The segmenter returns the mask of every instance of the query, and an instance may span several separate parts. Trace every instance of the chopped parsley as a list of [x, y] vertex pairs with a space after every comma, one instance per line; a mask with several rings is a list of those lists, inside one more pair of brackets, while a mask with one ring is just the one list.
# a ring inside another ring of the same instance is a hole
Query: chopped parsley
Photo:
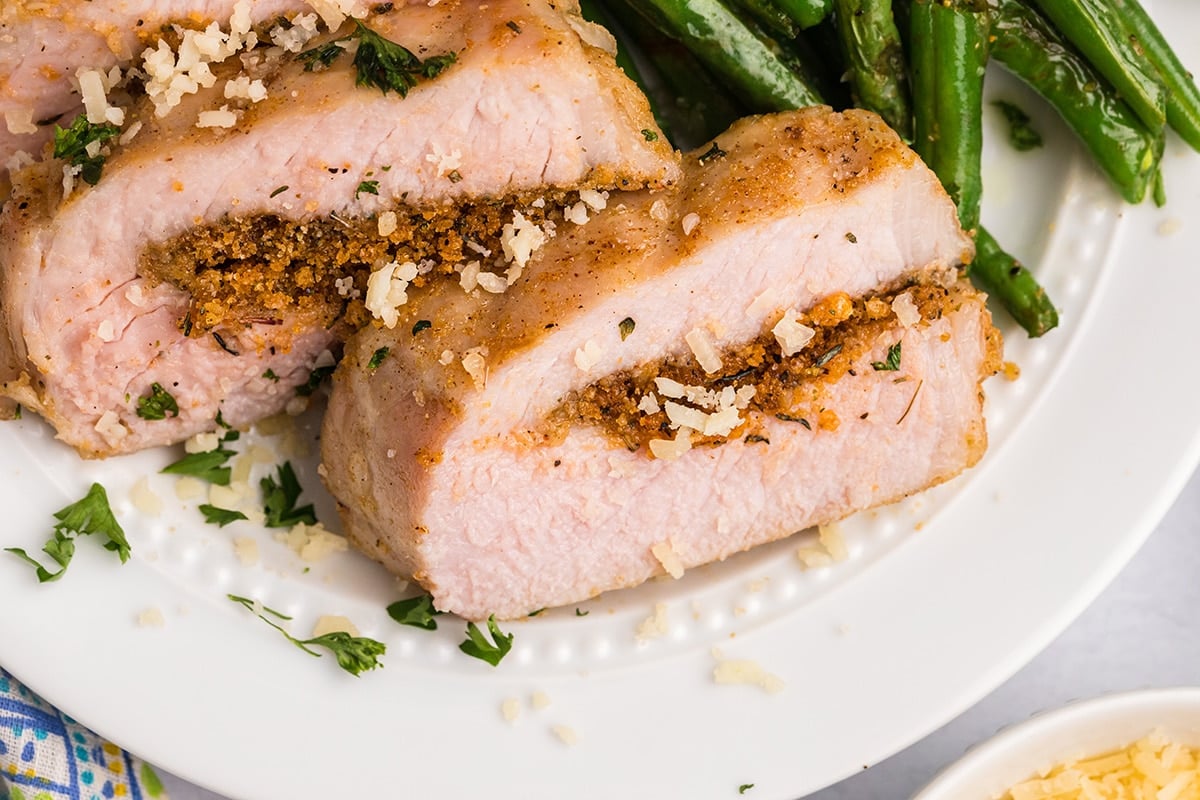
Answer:
[[[352, 636], [344, 632], [334, 632], [310, 639], [300, 640], [294, 637], [278, 624], [257, 611], [255, 602], [249, 598], [228, 594], [228, 598], [256, 614], [259, 618], [278, 631], [289, 641], [308, 654], [319, 658], [321, 654], [312, 650], [310, 646], [322, 647], [333, 653], [340, 667], [351, 674], [357, 676], [361, 673], [382, 666], [377, 657], [386, 653], [386, 645], [370, 638]], [[281, 620], [290, 621], [292, 618], [279, 612], [260, 605], [261, 610]]]
[[85, 114], [79, 114], [68, 128], [54, 127], [54, 145], [53, 154], [55, 158], [63, 159], [73, 166], [80, 167], [80, 175], [87, 184], [94, 186], [99, 182], [106, 157], [98, 151], [99, 144], [119, 135], [120, 129], [114, 125], [89, 123]]
[[353, 62], [357, 72], [356, 85], [379, 88], [385, 95], [390, 91], [396, 91], [402, 98], [423, 79], [435, 78], [456, 61], [457, 54], [452, 52], [427, 58], [423, 61], [406, 48], [389, 40], [356, 20], [356, 35], [360, 40]]
[[432, 321], [422, 319], [417, 321], [413, 326], [412, 331], [412, 335], [414, 336], [423, 331], [432, 328]]
[[721, 149], [716, 141], [714, 140], [710, 149], [698, 157], [698, 162], [702, 166], [711, 160], [727, 156], [727, 152]]
[[296, 388], [296, 394], [300, 396], [311, 396], [329, 376], [331, 376], [335, 369], [334, 365], [313, 368], [311, 372], [308, 381]]
[[390, 348], [386, 346], [379, 348], [374, 352], [367, 365], [367, 369], [372, 372], [376, 371], [386, 358], [390, 352]]
[[506, 22], [506, 26], [517, 34], [521, 34], [522, 30], [518, 23], [514, 21], [510, 20]]
[[332, 41], [300, 53], [295, 57], [304, 64], [304, 71], [311, 72], [320, 69], [328, 68], [345, 50], [341, 43], [345, 39]]
[[575, 615], [578, 617], [582, 617], [587, 616], [590, 612], [590, 610], [582, 610], [579, 608], [575, 608]]
[[647, 142], [653, 142], [659, 140], [659, 135], [655, 131], [648, 129], [642, 129], [641, 133]]
[[281, 194], [289, 189], [289, 185], [282, 185], [277, 188], [270, 193], [269, 198], [273, 198]]
[[122, 563], [126, 562], [130, 556], [131, 548], [123, 530], [112, 513], [105, 489], [98, 483], [93, 483], [85, 496], [80, 500], [61, 509], [52, 515], [59, 521], [54, 525], [51, 539], [43, 546], [43, 550], [59, 567], [58, 572], [51, 572], [20, 548], [6, 548], [7, 552], [12, 553], [34, 567], [40, 583], [56, 581], [64, 574], [75, 553], [75, 540], [78, 536], [100, 534], [105, 540], [104, 548], [116, 552]]
[[1012, 103], [1002, 100], [996, 100], [991, 104], [1001, 111], [1009, 125], [1009, 141], [1014, 149], [1023, 152], [1039, 148], [1044, 144], [1043, 139], [1039, 132], [1032, 127], [1032, 120], [1024, 110]]
[[263, 378], [276, 382], [280, 380], [279, 376], [271, 368], [267, 368], [262, 375]]
[[744, 795], [748, 790], [753, 788], [755, 784], [751, 783], [743, 784], [738, 787], [738, 791], [739, 795]]
[[843, 350], [843, 345], [839, 343], [823, 353], [815, 362], [814, 366], [819, 367], [823, 367]]
[[621, 340], [624, 341], [633, 333], [636, 327], [636, 322], [631, 317], [627, 317], [620, 321], [618, 326]]
[[300, 523], [315, 525], [317, 521], [312, 504], [296, 508], [295, 504], [303, 491], [289, 461], [284, 463], [277, 468], [278, 482], [271, 476], [263, 477], [260, 482], [264, 500], [265, 526], [290, 528]]
[[379, 195], [379, 180], [363, 180], [357, 187], [354, 194], [354, 198], [357, 199], [362, 194]]
[[235, 521], [244, 520], [249, 519], [244, 513], [235, 510], [222, 508], [209, 504], [202, 504], [198, 506], [207, 523], [214, 524], [223, 527]]
[[886, 359], [885, 361], [872, 361], [872, 368], [877, 371], [898, 371], [901, 364], [901, 342], [898, 342], [888, 348]]
[[137, 416], [147, 420], [164, 420], [169, 413], [172, 417], [179, 417], [179, 406], [174, 397], [162, 387], [160, 383], [154, 382], [151, 387], [150, 395], [140, 398], [137, 405]]
[[226, 430], [216, 450], [188, 454], [162, 469], [162, 473], [194, 477], [221, 486], [228, 486], [231, 481], [231, 468], [225, 465], [231, 457], [236, 455], [235, 451], [225, 448], [225, 444], [237, 440], [241, 434], [229, 427], [218, 412], [216, 423]]
[[748, 444], [757, 443], [763, 443], [769, 445], [770, 441], [767, 437], [757, 434], [749, 434], [744, 438], [744, 442]]
[[487, 627], [492, 639], [490, 642], [481, 630], [472, 622], [468, 622], [467, 631], [468, 639], [459, 644], [459, 649], [468, 655], [484, 661], [496, 667], [512, 647], [513, 634], [505, 634], [501, 631], [492, 614], [487, 621]]
[[437, 630], [437, 623], [434, 617], [443, 613], [434, 608], [431, 595], [424, 594], [416, 597], [398, 601], [391, 604], [387, 607], [387, 613], [397, 623], [429, 630]]

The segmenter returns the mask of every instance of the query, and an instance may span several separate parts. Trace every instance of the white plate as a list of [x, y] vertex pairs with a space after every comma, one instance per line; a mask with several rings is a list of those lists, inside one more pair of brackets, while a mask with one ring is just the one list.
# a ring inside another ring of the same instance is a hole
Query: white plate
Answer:
[[[243, 799], [373, 796], [632, 797], [728, 798], [750, 782], [755, 799], [791, 798], [820, 788], [900, 750], [966, 708], [1028, 661], [1092, 600], [1134, 552], [1181, 487], [1200, 455], [1200, 342], [1193, 319], [1200, 288], [1200, 159], [1174, 145], [1166, 158], [1170, 206], [1123, 208], [1044, 109], [998, 74], [990, 91], [1018, 97], [1048, 135], [1048, 147], [1020, 157], [1008, 150], [991, 111], [985, 219], [996, 234], [1036, 269], [1062, 310], [1062, 329], [1033, 343], [1009, 327], [1008, 356], [1023, 368], [1019, 381], [992, 380], [988, 387], [992, 449], [978, 468], [947, 486], [889, 509], [859, 516], [844, 526], [852, 558], [831, 568], [804, 572], [794, 556], [796, 539], [588, 604], [582, 619], [569, 607], [508, 627], [516, 636], [514, 652], [496, 669], [458, 653], [464, 624], [444, 617], [436, 634], [397, 626], [383, 612], [397, 594], [391, 579], [356, 555], [337, 556], [303, 575], [301, 562], [267, 534], [243, 523], [218, 530], [174, 498], [171, 481], [152, 473], [174, 455], [160, 452], [101, 463], [81, 463], [32, 419], [0, 426], [0, 495], [7, 518], [0, 545], [39, 549], [53, 511], [81, 495], [91, 480], [104, 481], [133, 543], [134, 559], [124, 566], [88, 541], [61, 583], [41, 586], [15, 557], [0, 558], [0, 662], [52, 702], [140, 755], [194, 782]], [[251, 595], [296, 617], [296, 633], [307, 633], [317, 615], [339, 613], [388, 645], [385, 669], [354, 678], [297, 650], [224, 596], [228, 592]], [[728, 657], [754, 659], [787, 684], [780, 694], [712, 683], [715, 645]], [[1200, 31], [1200, 7], [1179, 0], [1155, 6], [1168, 32]], [[127, 489], [143, 474], [169, 503], [162, 517], [150, 518], [132, 508]], [[668, 605], [668, 636], [639, 644], [632, 633], [658, 602]], [[239, 566], [230, 543], [233, 536], [258, 537], [264, 562], [253, 569]], [[136, 626], [137, 614], [153, 606], [167, 617], [163, 629]], [[501, 702], [518, 697], [523, 711], [514, 725], [502, 720]], [[1200, 66], [1200, 41], [1176, 42], [1192, 65]], [[550, 728], [572, 727], [580, 742], [568, 748]], [[530, 707], [535, 690], [550, 696], [548, 709]], [[314, 493], [318, 483], [308, 462], [301, 480]]]
[[1195, 747], [1200, 746], [1200, 687], [1182, 687], [1117, 693], [1071, 704], [1036, 716], [999, 734], [971, 751], [947, 769], [912, 800], [993, 800], [1003, 795], [1012, 787], [1064, 763], [1086, 759], [1121, 750], [1150, 734], [1161, 734], [1172, 742]]

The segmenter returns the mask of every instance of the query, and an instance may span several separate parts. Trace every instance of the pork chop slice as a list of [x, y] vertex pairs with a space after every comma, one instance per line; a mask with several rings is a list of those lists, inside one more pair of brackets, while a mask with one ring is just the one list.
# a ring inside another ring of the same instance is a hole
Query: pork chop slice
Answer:
[[[73, 192], [64, 197], [64, 164], [52, 159], [17, 172], [13, 196], [0, 217], [0, 321], [18, 371], [0, 375], [0, 394], [46, 416], [62, 439], [88, 456], [101, 456], [177, 441], [212, 427], [219, 410], [229, 424], [241, 425], [282, 409], [309, 377], [318, 358], [346, 328], [344, 311], [367, 289], [361, 276], [378, 262], [399, 258], [441, 267], [465, 246], [462, 230], [492, 242], [523, 208], [530, 217], [574, 192], [663, 185], [678, 176], [678, 158], [658, 134], [647, 104], [607, 52], [584, 40], [596, 32], [573, 11], [538, 0], [500, 0], [485, 5], [457, 1], [401, 7], [369, 17], [369, 29], [425, 59], [453, 54], [456, 60], [435, 76], [422, 79], [405, 95], [356, 84], [354, 27], [344, 29], [328, 68], [308, 71], [306, 62], [290, 56], [250, 64], [269, 96], [257, 102], [227, 99], [224, 84], [251, 76], [228, 74], [160, 118], [147, 100], [131, 111], [125, 125], [137, 135], [112, 149], [96, 186], [75, 178]], [[179, 404], [178, 416], [145, 420], [143, 401], [165, 391]], [[212, 112], [233, 127], [197, 127]]]
[[652, 550], [668, 547], [684, 566], [697, 565], [906, 494], [950, 477], [976, 461], [986, 445], [979, 384], [996, 366], [1000, 344], [981, 296], [955, 281], [952, 270], [972, 252], [951, 202], [924, 164], [873, 114], [810, 109], [741, 121], [710, 145], [685, 158], [683, 180], [666, 194], [624, 194], [591, 222], [562, 234], [539, 253], [538, 277], [501, 296], [476, 297], [443, 284], [409, 300], [394, 330], [367, 329], [354, 336], [337, 371], [322, 438], [323, 471], [352, 543], [393, 571], [413, 578], [431, 592], [438, 607], [471, 618], [512, 617], [638, 583], [664, 570]]

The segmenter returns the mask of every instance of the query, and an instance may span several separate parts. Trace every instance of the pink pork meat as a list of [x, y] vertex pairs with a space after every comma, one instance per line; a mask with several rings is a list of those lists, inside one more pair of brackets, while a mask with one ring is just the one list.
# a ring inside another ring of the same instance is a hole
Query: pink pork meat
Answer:
[[367, 329], [355, 337], [337, 371], [322, 438], [323, 472], [353, 544], [398, 574], [412, 577], [431, 593], [438, 608], [471, 618], [516, 617], [641, 582], [665, 569], [702, 564], [921, 490], [973, 465], [987, 447], [980, 384], [999, 364], [1000, 343], [981, 295], [956, 280], [954, 268], [970, 256], [972, 243], [959, 227], [952, 203], [928, 169], [875, 115], [811, 109], [739, 122], [713, 144], [685, 158], [683, 180], [672, 192], [616, 195], [596, 219], [559, 235], [539, 254], [538, 277], [499, 296], [476, 296], [442, 284], [408, 301], [394, 330]]

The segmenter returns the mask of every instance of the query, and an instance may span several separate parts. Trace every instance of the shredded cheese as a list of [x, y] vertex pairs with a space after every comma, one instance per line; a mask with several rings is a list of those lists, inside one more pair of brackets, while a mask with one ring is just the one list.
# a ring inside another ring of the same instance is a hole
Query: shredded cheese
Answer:
[[1160, 732], [1155, 732], [1122, 750], [1059, 765], [1040, 775], [1015, 786], [1002, 796], [1002, 800], [1160, 800], [1200, 800], [1200, 749], [1171, 742]]

